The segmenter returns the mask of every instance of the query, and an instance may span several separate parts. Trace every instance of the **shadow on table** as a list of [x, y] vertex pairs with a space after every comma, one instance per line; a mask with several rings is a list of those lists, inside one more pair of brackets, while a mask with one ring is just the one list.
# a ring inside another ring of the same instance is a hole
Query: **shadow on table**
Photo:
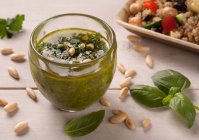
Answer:
[[193, 124], [192, 128], [187, 128], [187, 127], [183, 121], [180, 117], [179, 115], [174, 112], [171, 112], [170, 114], [171, 122], [169, 122], [170, 124], [171, 125], [180, 127], [178, 128], [181, 129], [182, 133], [185, 133], [187, 135], [198, 135], [199, 133], [199, 122], [198, 124], [199, 120], [199, 113], [196, 113], [196, 117], [194, 125]]

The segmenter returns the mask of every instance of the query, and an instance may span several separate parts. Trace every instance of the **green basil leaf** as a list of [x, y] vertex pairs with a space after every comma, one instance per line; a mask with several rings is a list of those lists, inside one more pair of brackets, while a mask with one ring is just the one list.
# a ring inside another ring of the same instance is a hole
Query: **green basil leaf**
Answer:
[[175, 112], [179, 114], [184, 121], [188, 128], [191, 128], [192, 127], [195, 120], [196, 112], [194, 107], [192, 103], [187, 97], [180, 93], [176, 93], [174, 97], [170, 100], [169, 107], [175, 111]]
[[66, 124], [65, 129], [65, 133], [69, 135], [74, 137], [81, 136], [91, 133], [93, 131], [99, 126], [103, 119], [105, 114], [105, 110], [101, 110], [99, 111], [90, 113], [86, 115], [76, 118], [72, 120], [68, 123]]
[[130, 91], [132, 97], [138, 102], [148, 107], [154, 108], [156, 107], [160, 107], [164, 106], [162, 102], [162, 101], [166, 96], [166, 94], [162, 92], [162, 91], [157, 88], [145, 85], [135, 85], [135, 87], [134, 85]]
[[156, 73], [152, 76], [152, 79], [155, 85], [161, 90], [167, 94], [169, 93], [171, 87], [181, 88], [180, 89], [180, 91], [182, 91], [190, 86], [191, 83], [190, 83], [189, 79], [185, 77], [185, 76], [178, 72], [173, 70], [164, 70], [160, 71]]
[[169, 91], [169, 95], [172, 95], [173, 96], [177, 93], [181, 92], [181, 89], [178, 87], [171, 87]]

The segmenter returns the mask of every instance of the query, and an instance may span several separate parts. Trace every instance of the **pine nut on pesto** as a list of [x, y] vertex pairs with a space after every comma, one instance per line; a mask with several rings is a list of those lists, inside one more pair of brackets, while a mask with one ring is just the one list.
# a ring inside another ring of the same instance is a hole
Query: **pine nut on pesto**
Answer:
[[62, 110], [72, 112], [84, 109], [96, 102], [104, 95], [112, 80], [115, 72], [116, 62], [116, 53], [117, 47], [115, 34], [111, 27], [101, 20], [95, 17], [88, 15], [72, 13], [73, 14], [66, 14], [53, 17], [39, 24], [33, 32], [30, 40], [29, 57], [29, 62], [32, 75], [35, 82], [39, 90], [53, 105]]

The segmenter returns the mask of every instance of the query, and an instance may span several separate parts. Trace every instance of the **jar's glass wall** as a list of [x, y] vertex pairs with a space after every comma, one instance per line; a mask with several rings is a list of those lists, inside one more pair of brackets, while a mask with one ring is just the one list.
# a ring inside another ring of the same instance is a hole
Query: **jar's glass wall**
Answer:
[[[61, 109], [71, 111], [75, 111], [83, 109], [87, 107], [99, 99], [105, 93], [109, 86], [112, 80], [115, 71], [116, 59], [116, 50], [117, 46], [116, 44], [115, 35], [113, 31], [106, 23], [101, 20], [91, 16], [79, 14], [66, 14], [51, 18], [41, 23], [33, 32], [30, 43], [29, 56], [30, 67], [33, 78], [38, 88], [45, 97], [52, 103], [57, 107]], [[110, 47], [106, 54], [102, 57], [94, 60], [88, 63], [78, 64], [64, 64], [48, 60], [49, 59], [45, 58], [38, 53], [35, 48], [38, 42], [47, 34], [53, 31], [66, 28], [79, 28], [93, 30], [103, 35], [107, 41]]]

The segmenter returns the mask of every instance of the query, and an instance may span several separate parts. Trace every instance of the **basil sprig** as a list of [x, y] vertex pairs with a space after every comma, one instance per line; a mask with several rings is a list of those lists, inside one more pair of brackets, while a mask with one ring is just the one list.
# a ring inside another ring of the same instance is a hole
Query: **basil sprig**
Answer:
[[152, 76], [152, 80], [153, 80], [155, 86], [157, 86], [158, 87], [154, 87], [143, 85], [137, 85], [133, 86], [131, 90], [130, 89], [131, 95], [135, 100], [141, 104], [146, 106], [152, 108], [167, 106], [170, 108], [180, 116], [185, 123], [188, 128], [192, 127], [194, 123], [196, 114], [196, 110], [194, 109], [198, 109], [198, 107], [193, 105], [189, 98], [184, 95], [183, 94], [184, 90], [190, 87], [191, 83], [188, 78], [185, 77], [185, 76], [178, 72], [173, 70], [163, 70], [156, 73]]
[[90, 113], [86, 115], [73, 119], [69, 122], [66, 125], [64, 130], [66, 134], [67, 134], [74, 137], [81, 136], [83, 136], [92, 132], [93, 131], [99, 126], [103, 119], [105, 114], [105, 110], [101, 110], [99, 111]]

